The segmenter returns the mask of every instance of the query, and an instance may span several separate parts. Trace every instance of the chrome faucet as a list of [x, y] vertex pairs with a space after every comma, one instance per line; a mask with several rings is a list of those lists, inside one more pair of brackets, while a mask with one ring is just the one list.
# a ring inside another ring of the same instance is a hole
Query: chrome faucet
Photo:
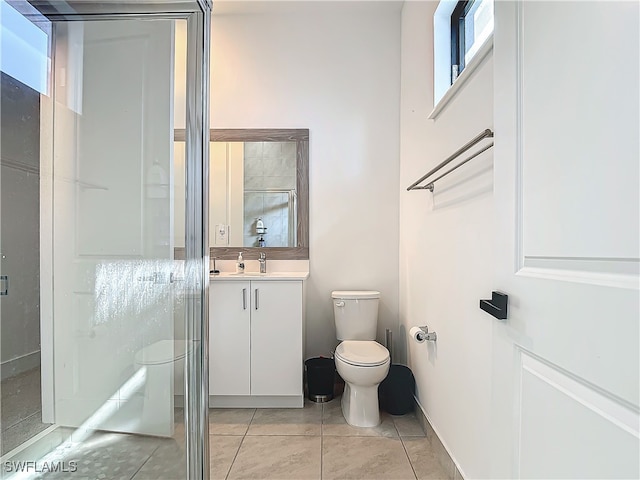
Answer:
[[[216, 267], [216, 258], [218, 257], [211, 257], [210, 260], [210, 275], [216, 275], [220, 273], [220, 272]], [[212, 264], [211, 266], [211, 262], [212, 260]], [[211, 267], [212, 265], [212, 269]]]
[[264, 252], [260, 252], [258, 262], [259, 260], [259, 264], [260, 270], [259, 268], [260, 273], [267, 273], [266, 270], [266, 255]]

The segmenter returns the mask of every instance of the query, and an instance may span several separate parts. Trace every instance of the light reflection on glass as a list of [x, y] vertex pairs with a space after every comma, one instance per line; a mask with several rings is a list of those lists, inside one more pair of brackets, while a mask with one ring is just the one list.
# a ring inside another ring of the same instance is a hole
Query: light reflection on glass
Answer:
[[97, 264], [95, 279], [95, 309], [94, 326], [99, 326], [118, 319], [126, 319], [138, 317], [143, 313], [164, 304], [167, 296], [171, 294], [171, 285], [181, 275], [175, 270], [179, 267], [177, 263], [169, 260], [138, 260], [134, 261], [121, 261]]

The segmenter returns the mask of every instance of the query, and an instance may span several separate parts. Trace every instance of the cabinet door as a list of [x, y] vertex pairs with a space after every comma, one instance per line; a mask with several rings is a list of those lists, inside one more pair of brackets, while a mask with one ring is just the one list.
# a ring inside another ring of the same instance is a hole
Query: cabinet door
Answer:
[[252, 281], [251, 336], [251, 395], [302, 395], [302, 281]]
[[213, 281], [210, 287], [210, 333], [209, 337], [210, 357], [209, 389], [210, 395], [250, 395], [250, 307], [250, 282], [225, 281]]

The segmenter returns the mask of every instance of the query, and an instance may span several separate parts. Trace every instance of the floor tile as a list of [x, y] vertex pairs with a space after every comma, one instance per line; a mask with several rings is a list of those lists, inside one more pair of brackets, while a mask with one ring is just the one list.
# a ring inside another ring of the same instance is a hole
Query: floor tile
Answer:
[[322, 409], [322, 405], [309, 402], [303, 408], [269, 409], [257, 409], [246, 435], [321, 435]]
[[441, 464], [437, 454], [433, 450], [431, 443], [426, 437], [405, 437], [401, 439], [403, 443], [418, 480], [448, 480], [453, 478], [453, 471], [450, 469], [445, 469]]
[[4, 431], [24, 419], [40, 411], [41, 409], [41, 392], [40, 369], [36, 368], [5, 380], [1, 382], [0, 389], [0, 424]]
[[355, 480], [359, 479], [374, 480], [378, 479], [385, 480], [391, 479], [398, 480], [415, 480], [415, 475], [399, 438], [338, 437], [323, 437], [323, 452], [322, 475], [323, 480]]
[[418, 421], [421, 426], [423, 431], [428, 438], [434, 433], [430, 424], [426, 418], [420, 407], [416, 406], [415, 415]]
[[73, 472], [59, 472], [43, 475], [47, 480], [68, 479], [74, 480], [88, 477], [96, 479], [130, 480], [135, 473], [141, 468], [158, 447], [160, 440], [154, 437], [149, 437], [112, 433], [96, 432], [84, 441], [78, 444], [67, 454], [61, 460], [68, 462], [72, 460], [77, 462], [77, 470]]
[[135, 473], [132, 480], [180, 480], [186, 478], [186, 456], [184, 444], [175, 441], [170, 439], [166, 439], [161, 441], [159, 445]]
[[381, 423], [375, 427], [360, 428], [349, 425], [344, 418], [341, 407], [340, 398], [336, 398], [330, 402], [324, 404], [322, 434], [326, 436], [360, 436], [383, 437], [398, 437], [398, 433], [394, 424], [392, 417], [384, 412], [381, 412]]
[[455, 468], [454, 471], [454, 479], [452, 480], [464, 480], [461, 473], [459, 472], [458, 468]]
[[40, 367], [4, 380], [0, 386], [0, 423], [2, 439], [0, 451], [0, 455], [3, 455], [45, 429], [51, 425], [41, 422], [41, 392]]
[[393, 415], [392, 418], [398, 432], [401, 437], [408, 436], [417, 436], [422, 437], [426, 436], [424, 431], [414, 412], [399, 416]]
[[[146, 462], [131, 480], [180, 480], [186, 478], [186, 457], [184, 444], [179, 444], [170, 440], [166, 440], [157, 448]], [[211, 435], [209, 439], [210, 465], [210, 479], [225, 479], [234, 460], [243, 437], [226, 435], [216, 436]]]
[[235, 459], [243, 439], [241, 436], [217, 436], [211, 435], [209, 441], [210, 455], [210, 478], [213, 480], [226, 478]]
[[455, 466], [449, 454], [441, 442], [438, 436], [432, 430], [428, 436], [430, 444], [431, 451], [440, 465], [447, 474], [447, 479], [453, 479], [455, 468]]
[[216, 409], [209, 409], [209, 433], [213, 435], [243, 435], [246, 433], [250, 423], [255, 413], [255, 409]]
[[229, 480], [241, 479], [262, 480], [288, 480], [321, 479], [321, 437], [317, 436], [246, 436], [241, 445], [228, 477]]

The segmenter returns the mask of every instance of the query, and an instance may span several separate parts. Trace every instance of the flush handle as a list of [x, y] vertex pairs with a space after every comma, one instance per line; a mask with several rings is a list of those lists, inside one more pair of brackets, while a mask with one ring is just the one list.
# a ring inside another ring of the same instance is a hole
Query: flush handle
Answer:
[[343, 307], [345, 306], [345, 302], [343, 301], [337, 301], [339, 302], [335, 302], [335, 306], [338, 307]]

